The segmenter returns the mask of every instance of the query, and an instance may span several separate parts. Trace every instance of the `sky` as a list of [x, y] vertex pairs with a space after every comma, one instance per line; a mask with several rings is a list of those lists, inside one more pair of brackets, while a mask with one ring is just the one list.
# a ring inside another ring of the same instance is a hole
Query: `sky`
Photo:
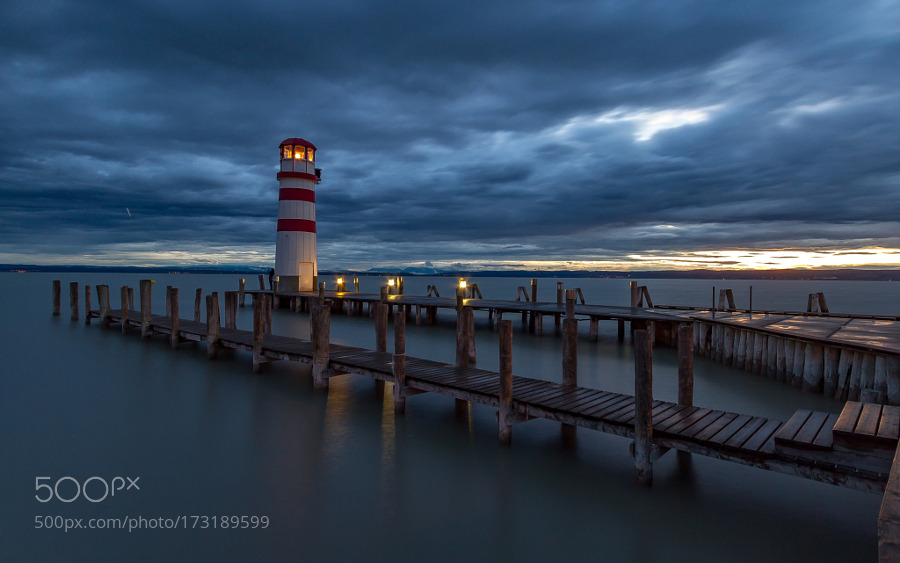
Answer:
[[320, 270], [383, 268], [648, 270], [701, 268], [900, 267], [900, 2], [887, 0], [742, 2], [462, 0], [451, 2], [336, 0], [323, 2], [170, 0], [4, 0], [0, 5], [0, 263], [134, 265], [271, 265], [274, 260], [277, 202], [278, 145], [287, 137], [303, 137], [318, 146], [317, 229]]

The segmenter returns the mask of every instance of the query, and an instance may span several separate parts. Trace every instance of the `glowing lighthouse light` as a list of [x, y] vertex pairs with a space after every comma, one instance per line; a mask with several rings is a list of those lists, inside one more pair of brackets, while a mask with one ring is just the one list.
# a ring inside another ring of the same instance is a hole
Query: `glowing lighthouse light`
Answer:
[[298, 138], [289, 138], [282, 142], [279, 149], [281, 166], [277, 178], [279, 182], [279, 200], [276, 245], [275, 275], [279, 277], [279, 288], [285, 291], [314, 291], [317, 277], [316, 223], [315, 212], [315, 189], [321, 177], [321, 170], [314, 167], [316, 147], [308, 141]]

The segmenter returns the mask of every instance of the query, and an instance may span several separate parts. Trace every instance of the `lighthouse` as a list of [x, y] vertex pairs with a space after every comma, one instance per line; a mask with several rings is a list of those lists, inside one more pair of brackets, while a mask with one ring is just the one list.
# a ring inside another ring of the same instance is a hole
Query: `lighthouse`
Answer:
[[277, 175], [279, 186], [279, 198], [276, 245], [275, 275], [279, 277], [279, 290], [284, 291], [314, 291], [317, 272], [316, 223], [315, 212], [315, 189], [321, 177], [320, 169], [315, 168], [316, 148], [312, 143], [300, 138], [287, 138], [279, 146], [280, 170]]

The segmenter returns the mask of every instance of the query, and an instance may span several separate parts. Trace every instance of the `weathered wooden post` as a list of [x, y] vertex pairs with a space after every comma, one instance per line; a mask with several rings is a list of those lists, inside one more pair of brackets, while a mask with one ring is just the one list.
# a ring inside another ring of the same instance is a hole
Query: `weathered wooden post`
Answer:
[[52, 280], [52, 316], [60, 316], [60, 306], [61, 280]]
[[[562, 374], [562, 384], [566, 386], [577, 386], [577, 348], [578, 322], [574, 315], [575, 295], [575, 290], [565, 290], [565, 318], [563, 322], [563, 345]], [[563, 440], [571, 443], [575, 437], [576, 429], [575, 425], [563, 424], [561, 429]]]
[[688, 406], [693, 406], [694, 371], [693, 368], [693, 328], [691, 323], [682, 323], [678, 325], [677, 336], [678, 368], [678, 404]]
[[254, 294], [252, 299], [253, 309], [253, 373], [260, 373], [263, 359], [262, 353], [264, 338], [264, 313], [265, 301], [263, 295], [259, 294]]
[[179, 307], [179, 303], [178, 299], [179, 291], [177, 287], [172, 287], [170, 293], [171, 297], [170, 318], [170, 345], [172, 349], [178, 348], [180, 342], [179, 329], [180, 331]]
[[245, 282], [246, 282], [245, 278], [240, 278], [239, 282], [238, 297], [239, 306], [242, 308], [245, 306]]
[[511, 441], [511, 432], [514, 415], [513, 400], [512, 365], [512, 321], [506, 321], [500, 322], [499, 365], [499, 375], [500, 379], [498, 421], [498, 439], [501, 444], [508, 445]]
[[214, 292], [210, 295], [206, 296], [206, 314], [207, 334], [206, 338], [207, 348], [207, 357], [210, 359], [216, 359], [218, 354], [219, 342], [220, 314], [219, 310], [218, 293]]
[[98, 285], [97, 288], [99, 311], [101, 326], [105, 328], [110, 326], [110, 313], [109, 290], [109, 285]]
[[[537, 283], [538, 283], [536, 278], [531, 278], [531, 300], [532, 304], [536, 304], [537, 300]], [[537, 311], [532, 311], [529, 317], [529, 325], [528, 327], [529, 333], [534, 334], [535, 332]]]
[[641, 485], [652, 485], [652, 464], [651, 460], [652, 442], [652, 410], [653, 406], [652, 385], [652, 344], [650, 336], [646, 329], [639, 329], [634, 331], [633, 335], [635, 355], [635, 411], [634, 434], [634, 452], [635, 474], [636, 481]]
[[317, 303], [314, 312], [310, 313], [314, 319], [312, 339], [314, 348], [312, 372], [315, 390], [327, 390], [328, 386], [328, 380], [326, 375], [329, 359], [330, 325], [331, 313], [330, 306], [324, 299], [320, 298]]
[[279, 287], [279, 283], [280, 281], [279, 276], [274, 276], [272, 283], [273, 308], [274, 309], [280, 309], [280, 298], [278, 293]]
[[171, 292], [172, 288], [171, 284], [166, 286], [165, 303], [165, 317], [171, 317]]
[[78, 282], [70, 282], [69, 286], [70, 292], [69, 298], [70, 304], [70, 314], [71, 312], [70, 321], [77, 321], [79, 318], [79, 302]]
[[232, 291], [226, 291], [224, 295], [225, 303], [225, 322], [224, 324], [225, 328], [234, 329], [236, 328], [236, 319], [238, 300], [239, 302], [238, 292]]
[[203, 288], [197, 288], [195, 293], [194, 310], [194, 322], [200, 322], [201, 318], [202, 289]]
[[132, 287], [128, 287], [127, 289], [128, 293], [128, 307], [130, 310], [134, 310], [134, 292]]
[[258, 274], [259, 290], [264, 292], [265, 288], [264, 278], [262, 274]]
[[272, 294], [264, 294], [264, 329], [266, 334], [272, 334]]
[[120, 295], [122, 314], [122, 320], [121, 329], [122, 333], [125, 333], [128, 327], [129, 312], [128, 303], [128, 295], [127, 286], [122, 286], [120, 290]]
[[[373, 313], [375, 329], [375, 351], [385, 353], [386, 349], [388, 317], [388, 306], [385, 302], [387, 299], [387, 286], [381, 286], [381, 302], [372, 304], [374, 305]], [[384, 381], [376, 379], [375, 382], [376, 395], [383, 398]]]
[[467, 325], [466, 332], [468, 344], [469, 365], [477, 363], [477, 359], [475, 337], [474, 312], [473, 307], [464, 307], [465, 319]]
[[394, 318], [394, 335], [395, 339], [394, 348], [394, 352], [392, 357], [394, 382], [393, 390], [394, 394], [394, 408], [395, 414], [403, 414], [405, 410], [406, 374], [406, 351], [405, 338], [406, 316], [402, 314], [397, 314]]
[[[457, 300], [456, 344], [456, 360], [455, 365], [459, 368], [469, 368], [469, 341], [468, 330], [469, 324], [466, 317], [466, 309], [464, 306], [464, 300], [465, 290], [462, 288], [457, 288], [456, 296]], [[457, 414], [462, 414], [468, 411], [468, 402], [461, 399], [455, 399], [455, 407]]]
[[91, 320], [91, 286], [86, 284], [84, 290], [85, 312], [85, 324], [90, 326]]
[[625, 337], [625, 320], [620, 318], [621, 319], [617, 319], [617, 339], [619, 342], [623, 342]]
[[637, 283], [637, 281], [630, 281], [629, 285], [630, 287], [630, 307], [637, 307], [640, 301], [641, 293]]
[[[564, 294], [565, 294], [563, 282], [557, 282], [557, 292], [556, 299], [557, 305], [562, 305], [564, 301]], [[554, 326], [558, 329], [560, 325], [561, 321], [561, 317], [559, 313], [554, 313]]]
[[572, 386], [577, 386], [577, 348], [578, 322], [574, 315], [575, 296], [573, 290], [567, 290], [565, 293], [565, 319], [563, 323], [563, 340], [562, 381], [563, 385]]
[[151, 320], [151, 293], [153, 281], [151, 280], [140, 280], [141, 323], [141, 338], [146, 338], [152, 335]]

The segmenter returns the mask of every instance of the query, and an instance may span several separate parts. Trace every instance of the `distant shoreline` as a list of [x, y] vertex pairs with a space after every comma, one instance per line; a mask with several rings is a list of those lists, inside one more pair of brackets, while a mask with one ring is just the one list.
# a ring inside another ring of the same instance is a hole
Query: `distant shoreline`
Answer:
[[[832, 269], [734, 270], [591, 271], [569, 270], [466, 270], [452, 271], [411, 268], [412, 269], [351, 271], [319, 271], [320, 276], [342, 275], [347, 276], [381, 276], [484, 277], [586, 278], [637, 279], [700, 279], [753, 280], [884, 281], [900, 280], [900, 270]], [[236, 266], [226, 267], [191, 266], [127, 267], [70, 265], [32, 265], [0, 264], [0, 271], [11, 273], [44, 272], [79, 273], [103, 272], [126, 273], [205, 274], [266, 274], [269, 268]]]

